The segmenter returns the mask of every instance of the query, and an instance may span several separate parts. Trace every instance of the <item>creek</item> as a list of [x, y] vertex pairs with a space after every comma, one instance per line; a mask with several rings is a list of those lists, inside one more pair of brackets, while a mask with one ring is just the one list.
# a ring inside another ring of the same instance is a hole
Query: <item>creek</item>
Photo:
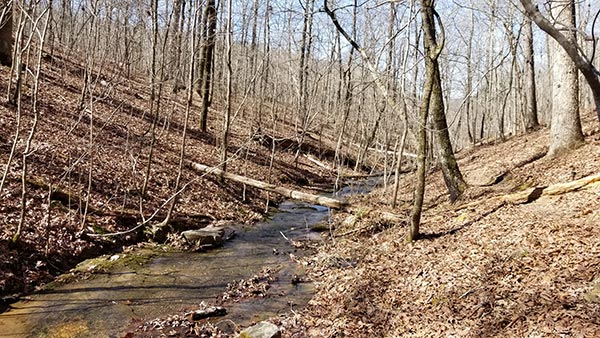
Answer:
[[[291, 283], [294, 276], [302, 273], [302, 267], [291, 259], [290, 255], [301, 256], [306, 253], [294, 248], [289, 241], [320, 241], [322, 236], [310, 230], [312, 226], [329, 221], [329, 208], [293, 201], [284, 201], [278, 210], [264, 221], [248, 226], [235, 227], [236, 236], [222, 247], [205, 252], [166, 252], [158, 250], [148, 253], [148, 258], [142, 262], [131, 260], [120, 266], [94, 273], [85, 279], [78, 279], [47, 288], [43, 291], [11, 305], [12, 309], [0, 315], [0, 337], [121, 337], [127, 328], [131, 328], [132, 323], [138, 323], [195, 308], [202, 302], [213, 304], [227, 289], [227, 284], [235, 280], [250, 278], [266, 267], [276, 272], [277, 280], [271, 283], [268, 297], [256, 298], [226, 305], [227, 315], [213, 320], [232, 322], [242, 327], [305, 306], [313, 295], [315, 289], [311, 283]], [[377, 179], [368, 179], [346, 187], [338, 193], [338, 197], [367, 192], [376, 184]], [[105, 260], [126, 259], [121, 255], [115, 255]]]

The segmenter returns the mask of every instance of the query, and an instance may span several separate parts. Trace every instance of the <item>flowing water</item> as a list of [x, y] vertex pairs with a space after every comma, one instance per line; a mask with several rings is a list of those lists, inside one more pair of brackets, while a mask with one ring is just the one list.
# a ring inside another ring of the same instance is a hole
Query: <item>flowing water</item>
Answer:
[[[250, 278], [266, 266], [278, 271], [278, 280], [271, 285], [270, 297], [258, 298], [227, 306], [228, 314], [223, 319], [229, 319], [242, 326], [280, 314], [306, 305], [314, 291], [310, 283], [291, 284], [292, 276], [302, 268], [291, 261], [290, 254], [302, 255], [292, 247], [287, 239], [302, 240], [320, 240], [320, 235], [310, 231], [310, 227], [321, 222], [328, 222], [329, 208], [289, 201], [280, 204], [280, 210], [267, 220], [251, 226], [236, 229], [237, 236], [220, 248], [204, 253], [170, 253], [160, 252], [144, 264], [132, 263], [105, 273], [93, 274], [90, 278], [67, 283], [44, 291], [12, 305], [12, 309], [0, 315], [0, 337], [120, 337], [128, 326], [140, 322], [198, 307], [201, 302], [212, 304], [227, 288], [227, 284], [234, 280]], [[360, 184], [344, 188], [338, 196], [365, 192], [374, 185], [375, 180], [367, 180]]]

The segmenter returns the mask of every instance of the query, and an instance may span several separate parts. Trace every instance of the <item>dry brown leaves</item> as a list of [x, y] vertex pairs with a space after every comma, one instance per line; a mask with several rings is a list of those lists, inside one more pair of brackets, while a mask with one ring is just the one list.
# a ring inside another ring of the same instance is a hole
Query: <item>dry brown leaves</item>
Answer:
[[[405, 242], [406, 228], [400, 226], [367, 236], [359, 234], [337, 238], [316, 255], [306, 260], [319, 291], [306, 310], [288, 322], [286, 337], [600, 337], [600, 305], [586, 300], [595, 280], [600, 277], [600, 190], [599, 186], [558, 196], [543, 197], [533, 203], [518, 205], [499, 205], [495, 202], [482, 203], [473, 209], [457, 211], [448, 203], [442, 178], [437, 173], [429, 178], [422, 228], [425, 238], [414, 243]], [[586, 146], [558, 159], [541, 159], [511, 170], [502, 182], [492, 187], [471, 189], [465, 196], [463, 202], [500, 195], [540, 184], [564, 182], [600, 171], [600, 141], [597, 134], [591, 133]], [[491, 161], [502, 167], [502, 161], [512, 161], [509, 155], [518, 143], [539, 144], [546, 141], [546, 131], [539, 131], [528, 136], [516, 137], [503, 144], [473, 149], [461, 157], [461, 163], [471, 161], [469, 168], [481, 168]], [[400, 198], [406, 202], [395, 213], [403, 213], [410, 200], [412, 184], [410, 175], [403, 180]], [[392, 194], [379, 192], [370, 196], [381, 196], [382, 200], [376, 203], [379, 207], [387, 205]], [[373, 220], [366, 217], [352, 226], [358, 228]], [[348, 226], [340, 225], [337, 233], [348, 231]], [[349, 215], [339, 215], [340, 224]]]
[[[113, 239], [91, 239], [82, 234], [88, 232], [114, 232], [130, 229], [141, 221], [140, 200], [144, 217], [148, 218], [174, 194], [185, 109], [183, 96], [163, 98], [163, 111], [159, 114], [155, 146], [147, 193], [141, 200], [140, 193], [150, 149], [152, 116], [149, 110], [149, 86], [143, 79], [125, 79], [114, 64], [106, 68], [102, 77], [107, 84], [95, 86], [96, 101], [92, 107], [80, 108], [83, 69], [76, 57], [64, 58], [58, 54], [43, 63], [40, 90], [40, 120], [28, 161], [28, 178], [42, 183], [37, 186], [28, 184], [26, 219], [20, 245], [15, 248], [8, 248], [8, 241], [14, 233], [20, 217], [20, 189], [21, 157], [32, 119], [30, 93], [26, 90], [20, 133], [16, 146], [16, 156], [9, 168], [7, 182], [0, 196], [0, 295], [32, 292], [35, 287], [86, 258], [119, 249], [124, 245], [141, 240], [136, 232]], [[232, 183], [223, 184], [213, 177], [199, 178], [196, 172], [185, 167], [181, 185], [192, 182], [178, 200], [175, 215], [208, 215], [215, 219], [225, 219], [251, 223], [261, 218], [267, 194]], [[232, 172], [279, 184], [291, 184], [300, 176], [311, 185], [328, 181], [318, 176], [323, 172], [303, 158], [295, 166], [293, 152], [279, 152], [270, 171], [270, 149], [248, 140], [250, 123], [238, 123], [232, 126], [228, 169]], [[203, 133], [198, 128], [198, 106], [193, 106], [186, 150], [187, 158], [210, 165], [218, 164], [219, 150], [215, 145], [222, 124], [219, 103], [217, 99], [209, 119], [209, 132]], [[17, 126], [15, 107], [2, 103], [0, 107], [0, 169], [7, 163]], [[69, 193], [70, 198], [48, 202], [48, 185]], [[0, 90], [6, 91], [9, 69], [0, 67]], [[292, 133], [292, 128], [279, 122], [280, 133]], [[155, 218], [156, 223], [162, 221], [166, 212], [165, 207]], [[88, 213], [84, 223], [83, 211], [89, 198]], [[89, 141], [91, 127], [93, 142]]]

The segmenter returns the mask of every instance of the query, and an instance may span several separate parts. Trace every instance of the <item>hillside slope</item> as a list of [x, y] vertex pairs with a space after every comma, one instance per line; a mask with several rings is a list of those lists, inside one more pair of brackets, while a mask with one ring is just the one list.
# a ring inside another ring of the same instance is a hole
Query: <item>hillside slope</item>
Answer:
[[[165, 203], [174, 194], [182, 135], [185, 95], [173, 96], [169, 87], [164, 89], [161, 112], [157, 118], [156, 137], [146, 196], [140, 194], [152, 141], [152, 122], [155, 118], [150, 112], [149, 86], [143, 78], [127, 79], [116, 70], [103, 69], [100, 76], [92, 76], [91, 85], [95, 96], [81, 99], [85, 70], [75, 57], [48, 56], [44, 57], [39, 95], [40, 119], [32, 143], [32, 151], [27, 157], [28, 168], [25, 219], [21, 240], [15, 245], [10, 243], [20, 219], [22, 154], [32, 121], [31, 92], [31, 78], [24, 85], [20, 127], [14, 157], [9, 168], [6, 182], [0, 194], [0, 296], [33, 292], [34, 287], [86, 258], [119, 249], [124, 245], [142, 240], [140, 231], [108, 239], [91, 237], [86, 234], [128, 230], [157, 212], [152, 222], [161, 222], [166, 212]], [[266, 207], [267, 193], [230, 182], [220, 183], [216, 177], [202, 176], [186, 166], [180, 186], [189, 184], [177, 203], [174, 223], [182, 227], [199, 227], [213, 220], [234, 220], [240, 222], [253, 222], [261, 218]], [[330, 185], [329, 174], [301, 156], [295, 166], [293, 151], [278, 150], [271, 163], [271, 149], [251, 139], [252, 120], [241, 111], [230, 135], [228, 171], [280, 185]], [[209, 129], [206, 134], [199, 130], [198, 105], [195, 99], [187, 135], [186, 159], [209, 165], [217, 165], [220, 151], [217, 145], [223, 118], [218, 106], [209, 115]], [[17, 107], [3, 100], [0, 109], [0, 168], [4, 169], [10, 155], [18, 123]], [[3, 66], [0, 70], [0, 92], [6, 93], [10, 70]], [[293, 127], [283, 121], [278, 124], [282, 136], [293, 135]]]
[[[414, 243], [406, 243], [407, 222], [391, 223], [381, 217], [381, 211], [392, 211], [408, 221], [414, 177], [409, 174], [402, 179], [401, 204], [396, 210], [390, 210], [391, 193], [381, 190], [355, 199], [354, 212], [338, 214], [334, 239], [316, 255], [305, 260], [319, 291], [308, 308], [285, 321], [286, 337], [598, 337], [600, 333], [600, 185], [596, 183], [579, 190], [555, 196], [542, 196], [530, 203], [513, 204], [500, 202], [496, 197], [530, 188], [568, 181], [600, 173], [600, 135], [597, 123], [590, 114], [586, 119], [586, 145], [560, 158], [540, 158], [548, 141], [548, 130], [543, 130], [513, 138], [502, 144], [490, 144], [463, 151], [457, 155], [468, 181], [485, 182], [490, 186], [472, 187], [458, 203], [450, 205], [440, 172], [429, 173], [422, 227], [425, 237]], [[460, 208], [473, 201], [472, 207]]]

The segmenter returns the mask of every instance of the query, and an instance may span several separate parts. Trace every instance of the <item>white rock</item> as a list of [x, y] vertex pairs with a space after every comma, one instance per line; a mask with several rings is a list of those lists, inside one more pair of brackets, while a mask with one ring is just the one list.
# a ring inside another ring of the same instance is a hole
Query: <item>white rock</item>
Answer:
[[238, 337], [239, 338], [281, 338], [281, 332], [279, 328], [275, 325], [269, 322], [265, 322], [263, 321], [242, 331]]

